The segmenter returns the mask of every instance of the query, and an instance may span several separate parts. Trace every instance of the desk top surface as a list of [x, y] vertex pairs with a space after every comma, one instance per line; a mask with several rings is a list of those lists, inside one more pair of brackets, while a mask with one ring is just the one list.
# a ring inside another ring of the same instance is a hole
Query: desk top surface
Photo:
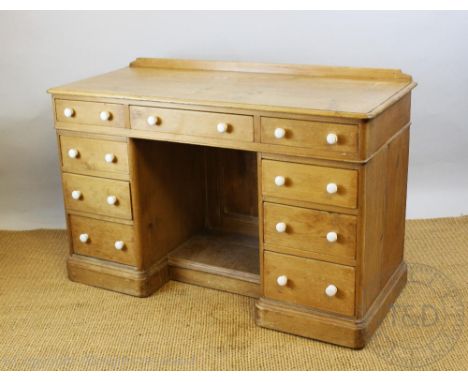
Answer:
[[136, 59], [129, 67], [48, 90], [55, 95], [87, 96], [150, 101], [277, 112], [363, 119], [371, 119], [409, 92], [416, 86], [411, 77], [398, 70], [292, 65], [158, 59]]

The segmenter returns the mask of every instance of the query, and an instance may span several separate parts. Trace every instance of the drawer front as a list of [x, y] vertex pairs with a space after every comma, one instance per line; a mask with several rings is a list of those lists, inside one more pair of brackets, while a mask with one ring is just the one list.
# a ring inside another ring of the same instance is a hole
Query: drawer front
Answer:
[[296, 147], [308, 148], [318, 153], [329, 154], [349, 154], [358, 152], [358, 129], [357, 125], [352, 125], [320, 122], [261, 117], [261, 141], [265, 143], [291, 146]]
[[123, 105], [106, 103], [80, 101], [64, 100], [57, 99], [55, 102], [56, 120], [59, 122], [77, 124], [95, 125], [113, 127], [127, 127], [127, 106]]
[[353, 267], [346, 266], [309, 259], [269, 252], [264, 253], [264, 292], [266, 297], [278, 300], [307, 306], [323, 310], [350, 316], [354, 315], [355, 297], [355, 272]]
[[[67, 209], [92, 213], [125, 219], [132, 219], [130, 188], [129, 182], [97, 178], [93, 177], [64, 173], [63, 176], [63, 186], [65, 197], [65, 201]], [[113, 205], [109, 199], [114, 199], [115, 196], [115, 202]]]
[[310, 165], [269, 160], [262, 160], [262, 188], [265, 196], [269, 196], [316, 203], [351, 208], [357, 208], [357, 199], [358, 175], [356, 170], [349, 170], [332, 168]]
[[128, 164], [127, 143], [104, 140], [91, 139], [78, 137], [67, 136], [61, 135], [60, 139], [62, 166], [63, 171], [77, 173], [104, 172], [124, 174], [129, 174]]
[[324, 256], [331, 261], [344, 261], [354, 259], [356, 250], [356, 217], [335, 213], [326, 212], [271, 203], [264, 203], [264, 239], [266, 248], [279, 251], [298, 250], [292, 253], [314, 258], [314, 252]]
[[172, 133], [177, 134], [238, 141], [253, 142], [253, 117], [244, 115], [228, 114], [171, 109], [132, 106], [130, 107], [131, 125], [132, 129], [144, 130], [165, 133]]
[[73, 215], [70, 215], [70, 226], [74, 253], [82, 255], [91, 256], [124, 264], [136, 266], [136, 256], [133, 226], [108, 222], [90, 218]]

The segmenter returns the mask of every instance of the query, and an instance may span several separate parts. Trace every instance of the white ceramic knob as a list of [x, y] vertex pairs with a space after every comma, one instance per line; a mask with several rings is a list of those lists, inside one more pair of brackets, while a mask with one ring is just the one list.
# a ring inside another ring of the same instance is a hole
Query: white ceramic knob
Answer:
[[332, 145], [337, 143], [338, 141], [338, 136], [334, 133], [329, 133], [326, 138], [328, 144]]
[[280, 186], [284, 186], [286, 180], [285, 177], [281, 176], [276, 176], [274, 180], [275, 184], [280, 187]]
[[80, 199], [82, 194], [81, 191], [77, 190], [73, 190], [71, 194], [71, 195], [74, 200], [78, 200]]
[[274, 134], [275, 138], [280, 139], [284, 138], [286, 133], [285, 129], [280, 127], [276, 128], [275, 127]]
[[276, 225], [276, 231], [280, 233], [284, 233], [285, 232], [287, 227], [286, 223], [282, 222], [278, 222]]
[[87, 233], [83, 233], [79, 235], [79, 238], [80, 242], [85, 243], [87, 243], [89, 239], [89, 235]]
[[70, 108], [68, 107], [64, 109], [63, 113], [66, 118], [70, 118], [74, 116], [75, 112], [73, 108]]
[[125, 243], [122, 241], [115, 241], [114, 245], [115, 249], [120, 250], [122, 250], [124, 247]]
[[113, 163], [114, 162], [116, 157], [115, 156], [113, 153], [106, 153], [104, 157], [105, 162], [109, 163]]
[[111, 113], [107, 111], [102, 111], [99, 116], [102, 121], [106, 121], [110, 120], [111, 116]]
[[79, 154], [78, 150], [74, 148], [72, 148], [68, 150], [68, 156], [71, 158], [77, 158]]
[[332, 231], [330, 232], [328, 232], [326, 236], [328, 242], [332, 243], [337, 241], [338, 237], [337, 233]]
[[329, 194], [333, 194], [337, 192], [338, 191], [338, 187], [336, 183], [328, 183], [326, 187], [326, 189]]
[[160, 119], [156, 116], [155, 116], [152, 115], [147, 117], [147, 124], [151, 126], [154, 126], [158, 124], [159, 120]]
[[117, 201], [117, 197], [113, 195], [109, 195], [111, 196], [108, 196], [106, 200], [109, 205], [115, 205]]
[[335, 296], [338, 290], [336, 286], [332, 284], [331, 284], [327, 286], [325, 290], [325, 294], [330, 297], [331, 297]]
[[277, 281], [276, 279], [278, 285], [281, 286], [286, 286], [288, 281], [288, 279], [286, 275], [280, 275], [277, 279]]
[[226, 123], [218, 123], [217, 126], [217, 130], [219, 133], [223, 133], [227, 132], [228, 128], [228, 124]]

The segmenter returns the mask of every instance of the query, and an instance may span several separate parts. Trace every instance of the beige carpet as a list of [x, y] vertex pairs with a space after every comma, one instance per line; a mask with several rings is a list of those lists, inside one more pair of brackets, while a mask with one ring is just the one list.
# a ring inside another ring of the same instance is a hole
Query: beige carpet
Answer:
[[468, 306], [467, 276], [468, 272], [468, 217], [407, 222], [406, 258], [410, 266], [409, 283], [392, 312], [366, 348], [356, 351], [256, 327], [253, 318], [254, 299], [170, 281], [158, 293], [144, 300], [69, 282], [64, 271], [67, 246], [65, 231], [44, 230], [20, 232], [0, 232], [0, 370], [213, 370], [318, 370], [341, 369], [349, 370], [386, 369], [468, 369], [468, 337], [464, 319], [464, 306]]

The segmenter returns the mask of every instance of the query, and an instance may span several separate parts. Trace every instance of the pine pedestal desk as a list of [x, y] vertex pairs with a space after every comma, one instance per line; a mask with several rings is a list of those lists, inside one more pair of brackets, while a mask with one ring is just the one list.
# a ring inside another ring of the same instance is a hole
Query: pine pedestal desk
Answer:
[[140, 297], [149, 296], [170, 279], [256, 297], [256, 322], [260, 326], [354, 348], [363, 348], [405, 285], [407, 272], [403, 257], [411, 91], [415, 85], [411, 77], [397, 70], [177, 60], [144, 58], [133, 61], [128, 68], [51, 89], [61, 165], [70, 250], [67, 265], [70, 280]]

